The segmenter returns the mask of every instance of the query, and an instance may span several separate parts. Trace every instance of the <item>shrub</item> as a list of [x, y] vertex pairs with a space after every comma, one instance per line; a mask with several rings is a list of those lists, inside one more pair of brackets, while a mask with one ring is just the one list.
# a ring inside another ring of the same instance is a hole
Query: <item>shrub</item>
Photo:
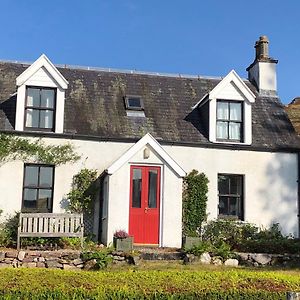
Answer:
[[208, 179], [204, 173], [199, 174], [197, 170], [193, 170], [184, 178], [184, 182], [185, 188], [183, 194], [183, 232], [185, 236], [189, 236], [194, 237], [199, 236], [199, 232], [202, 224], [206, 219], [207, 194], [208, 190]]
[[224, 242], [229, 245], [234, 249], [239, 248], [239, 246], [247, 240], [252, 238], [258, 231], [257, 227], [251, 224], [247, 223], [241, 223], [233, 220], [225, 219], [216, 220], [210, 221], [203, 227], [202, 235], [202, 239], [206, 241], [210, 241], [214, 246], [217, 246]]
[[112, 261], [112, 257], [110, 255], [111, 251], [107, 248], [104, 248], [101, 250], [89, 252], [83, 252], [81, 255], [82, 259], [86, 261], [90, 260], [95, 259], [97, 263], [96, 266], [99, 269], [103, 269], [107, 267], [109, 263], [110, 262]]
[[300, 252], [300, 239], [295, 239], [289, 236], [284, 236], [281, 232], [278, 224], [273, 224], [270, 228], [260, 229], [252, 224], [239, 222], [232, 220], [215, 220], [207, 223], [203, 228], [202, 237], [203, 241], [209, 241], [214, 247], [219, 248], [222, 243], [225, 243], [231, 247], [231, 251], [249, 252], [268, 253], [276, 253], [281, 254], [285, 253], [294, 254]]
[[0, 245], [3, 247], [13, 247], [16, 245], [17, 239], [17, 233], [19, 221], [19, 213], [15, 213], [15, 214], [11, 216], [4, 222], [0, 224]]
[[216, 246], [217, 245], [213, 245], [210, 241], [203, 241], [197, 245], [194, 246], [189, 249], [185, 249], [187, 253], [191, 253], [197, 256], [201, 256], [204, 252], [209, 252], [211, 255], [220, 257], [224, 260], [235, 257], [235, 256], [231, 249], [231, 246], [227, 244], [224, 242], [222, 242]]

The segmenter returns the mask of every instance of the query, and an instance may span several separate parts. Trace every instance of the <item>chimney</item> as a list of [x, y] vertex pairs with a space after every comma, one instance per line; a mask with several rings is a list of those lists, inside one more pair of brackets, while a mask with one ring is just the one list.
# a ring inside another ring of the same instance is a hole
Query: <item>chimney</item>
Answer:
[[267, 36], [261, 36], [254, 46], [256, 51], [255, 54], [255, 59], [253, 63], [246, 69], [248, 72], [248, 78], [251, 83], [256, 87], [259, 93], [264, 94], [277, 94], [276, 66], [278, 60], [269, 57], [269, 41]]

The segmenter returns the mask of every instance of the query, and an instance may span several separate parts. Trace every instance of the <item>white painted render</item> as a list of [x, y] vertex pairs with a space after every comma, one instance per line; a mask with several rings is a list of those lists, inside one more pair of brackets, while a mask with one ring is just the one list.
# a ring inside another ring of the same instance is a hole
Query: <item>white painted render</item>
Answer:
[[274, 62], [266, 62], [260, 61], [262, 62], [256, 62], [249, 70], [249, 80], [255, 82], [259, 91], [272, 91], [277, 92], [276, 63]]
[[[213, 149], [179, 146], [161, 146], [187, 173], [194, 169], [205, 173], [209, 180], [208, 205], [207, 210], [209, 219], [215, 219], [218, 215], [218, 202], [217, 179], [218, 173], [224, 173], [244, 175], [244, 208], [245, 220], [261, 226], [269, 226], [275, 222], [279, 222], [284, 232], [298, 235], [297, 230], [297, 181], [298, 177], [297, 170], [297, 154]], [[129, 191], [129, 167], [130, 163], [152, 164], [159, 165], [163, 168], [162, 177], [162, 184], [161, 231], [160, 242], [162, 246], [178, 246], [181, 235], [181, 205], [181, 179], [159, 158], [151, 152], [148, 160], [143, 159], [143, 148], [117, 171], [107, 179], [107, 192], [108, 206], [107, 215], [103, 215], [107, 220], [107, 224], [103, 223], [107, 228], [106, 243], [111, 241], [114, 229], [128, 229]], [[134, 143], [102, 142], [44, 138], [45, 143], [62, 144], [70, 141], [75, 147], [76, 151], [82, 155], [81, 160], [73, 164], [62, 165], [55, 168], [54, 199], [53, 212], [63, 212], [62, 201], [70, 190], [73, 175], [77, 174], [82, 167], [97, 169], [100, 174], [129, 149]], [[4, 216], [20, 210], [21, 206], [23, 178], [23, 162], [17, 161], [6, 163], [0, 167], [0, 208], [4, 210]], [[95, 218], [99, 219], [100, 211], [95, 211]]]

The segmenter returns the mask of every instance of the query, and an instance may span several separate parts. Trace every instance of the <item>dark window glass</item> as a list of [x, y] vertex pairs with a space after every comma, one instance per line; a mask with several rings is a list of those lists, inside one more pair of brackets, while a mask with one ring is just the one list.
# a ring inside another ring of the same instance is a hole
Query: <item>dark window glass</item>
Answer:
[[157, 206], [157, 191], [158, 181], [157, 183], [158, 175], [158, 171], [156, 170], [149, 170], [149, 179], [148, 198], [148, 207], [151, 208], [156, 208]]
[[132, 188], [132, 207], [137, 208], [141, 208], [141, 197], [142, 179], [142, 170], [140, 169], [133, 169]]
[[218, 174], [218, 181], [219, 203], [219, 216], [233, 216], [243, 220], [243, 177], [242, 175]]
[[37, 88], [27, 87], [27, 96], [25, 110], [25, 127], [29, 129], [33, 128], [36, 129], [41, 129], [53, 131], [54, 127], [55, 106], [56, 94], [55, 89], [45, 88]]
[[126, 96], [125, 99], [126, 109], [139, 110], [143, 110], [143, 102], [141, 98], [140, 97], [132, 96]]
[[53, 187], [53, 180], [54, 168], [53, 166], [35, 165], [25, 165], [24, 177], [23, 196], [23, 201], [22, 212], [52, 212]]
[[231, 101], [219, 100], [217, 102], [217, 113], [216, 136], [217, 140], [223, 140], [242, 141], [242, 131], [243, 127], [242, 110], [242, 102]]

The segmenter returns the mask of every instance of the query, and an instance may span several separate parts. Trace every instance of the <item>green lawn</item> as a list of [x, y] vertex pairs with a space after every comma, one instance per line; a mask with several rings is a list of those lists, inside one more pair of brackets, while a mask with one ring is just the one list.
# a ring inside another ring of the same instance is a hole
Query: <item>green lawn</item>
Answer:
[[0, 299], [6, 299], [233, 299], [286, 299], [286, 291], [300, 291], [300, 271], [270, 271], [247, 269], [237, 269], [195, 266], [184, 266], [177, 264], [168, 265], [152, 263], [138, 267], [140, 269], [132, 268], [117, 270], [113, 268], [106, 271], [89, 272], [83, 271], [70, 271], [43, 269], [0, 269]]

